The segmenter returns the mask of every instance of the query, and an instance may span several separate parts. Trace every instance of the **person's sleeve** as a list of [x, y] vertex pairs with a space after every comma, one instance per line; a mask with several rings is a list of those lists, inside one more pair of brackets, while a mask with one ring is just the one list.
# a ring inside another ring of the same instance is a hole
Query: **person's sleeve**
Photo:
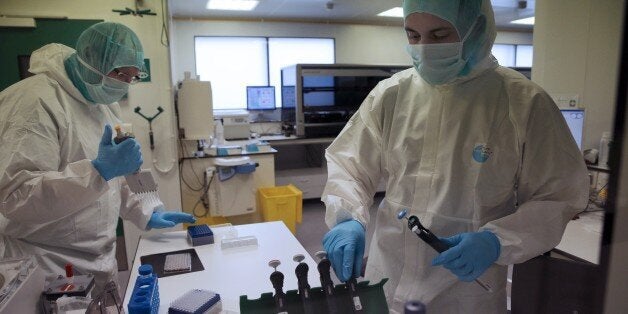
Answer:
[[567, 224], [576, 214], [587, 207], [589, 183], [586, 167], [584, 160], [559, 110], [547, 94], [542, 93], [535, 96], [533, 105], [526, 128], [517, 193], [519, 205], [515, 213], [488, 223], [480, 229], [494, 232], [499, 239], [501, 246], [501, 253], [497, 263], [503, 265], [520, 263], [551, 250], [559, 244]]
[[42, 106], [37, 106], [25, 117], [10, 117], [0, 129], [0, 138], [2, 145], [0, 149], [0, 213], [11, 220], [23, 223], [35, 224], [48, 222], [68, 216], [86, 207], [94, 202], [108, 190], [108, 184], [93, 166], [90, 160], [81, 160], [62, 164], [60, 141], [57, 123]]
[[381, 174], [381, 149], [382, 145], [381, 134], [378, 119], [372, 118], [378, 114], [374, 108], [379, 98], [372, 92], [365, 100], [356, 114], [352, 117], [343, 130], [326, 151], [328, 178], [321, 200], [326, 204], [326, 213], [325, 220], [327, 225], [331, 228], [344, 221], [354, 219], [366, 227], [369, 221], [369, 211]]
[[159, 200], [154, 199], [133, 193], [130, 189], [124, 178], [119, 178], [121, 181], [121, 196], [120, 217], [125, 220], [131, 221], [135, 225], [141, 230], [146, 230], [146, 227], [155, 207], [164, 204]]

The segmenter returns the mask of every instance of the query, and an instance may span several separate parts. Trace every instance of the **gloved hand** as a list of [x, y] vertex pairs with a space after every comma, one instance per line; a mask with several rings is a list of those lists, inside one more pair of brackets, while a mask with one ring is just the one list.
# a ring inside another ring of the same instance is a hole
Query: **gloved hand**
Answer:
[[129, 138], [118, 144], [112, 143], [112, 128], [108, 123], [105, 127], [103, 135], [100, 143], [97, 157], [92, 162], [93, 166], [96, 168], [103, 178], [107, 181], [115, 177], [131, 174], [139, 169], [143, 162], [141, 153], [140, 146], [135, 139]]
[[469, 282], [474, 280], [484, 273], [499, 257], [501, 248], [500, 242], [495, 234], [489, 231], [480, 231], [482, 232], [463, 233], [447, 238], [441, 238], [441, 240], [451, 247], [437, 256], [432, 262], [432, 266], [442, 265], [456, 275], [460, 280]]
[[153, 229], [153, 228], [157, 229], [174, 227], [177, 223], [193, 223], [197, 220], [191, 215], [186, 213], [181, 212], [169, 211], [154, 211], [147, 225], [147, 230]]
[[362, 265], [365, 246], [365, 230], [361, 223], [355, 220], [350, 220], [338, 224], [329, 231], [323, 238], [323, 246], [338, 278], [344, 283], [353, 277], [359, 277], [361, 272]]

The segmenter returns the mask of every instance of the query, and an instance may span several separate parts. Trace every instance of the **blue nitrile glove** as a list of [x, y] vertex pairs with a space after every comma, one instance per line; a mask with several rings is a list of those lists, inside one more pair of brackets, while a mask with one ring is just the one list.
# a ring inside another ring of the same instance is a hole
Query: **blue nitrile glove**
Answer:
[[169, 228], [174, 226], [179, 223], [194, 223], [196, 220], [192, 215], [185, 213], [173, 211], [157, 211], [153, 212], [149, 221], [148, 220], [147, 228], [148, 230], [153, 229]]
[[355, 220], [350, 220], [341, 223], [332, 228], [323, 238], [323, 246], [338, 278], [344, 283], [353, 277], [359, 277], [361, 272], [362, 265], [365, 246], [365, 230], [362, 224]]
[[100, 143], [97, 157], [92, 162], [93, 166], [96, 168], [103, 178], [107, 181], [115, 177], [131, 174], [139, 169], [143, 162], [139, 143], [134, 138], [129, 138], [118, 144], [113, 143], [112, 138], [112, 128], [108, 123], [105, 127], [103, 135]]
[[487, 270], [499, 257], [501, 248], [500, 243], [496, 235], [489, 231], [480, 231], [482, 232], [463, 233], [447, 238], [441, 238], [441, 240], [451, 247], [437, 256], [432, 262], [432, 266], [442, 265], [456, 275], [460, 280], [469, 282], [475, 280]]

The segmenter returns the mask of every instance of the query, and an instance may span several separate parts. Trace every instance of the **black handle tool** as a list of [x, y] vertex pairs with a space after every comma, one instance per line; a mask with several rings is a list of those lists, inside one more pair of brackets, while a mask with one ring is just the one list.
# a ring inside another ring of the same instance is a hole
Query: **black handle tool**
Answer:
[[319, 251], [314, 254], [320, 260], [317, 266], [320, 276], [321, 286], [325, 294], [327, 303], [328, 313], [334, 314], [338, 312], [334, 297], [334, 285], [332, 280], [330, 271], [331, 267], [331, 263], [327, 257], [327, 253], [324, 251]]
[[310, 286], [308, 282], [308, 276], [309, 266], [305, 263], [301, 262], [306, 258], [303, 254], [297, 254], [292, 258], [295, 262], [299, 263], [295, 269], [295, 273], [297, 277], [298, 281], [298, 291], [302, 301], [304, 308], [305, 314], [314, 313], [310, 300], [311, 300], [310, 293]]
[[275, 289], [275, 293], [274, 297], [275, 303], [276, 313], [287, 313], [287, 307], [286, 296], [283, 291], [284, 277], [283, 273], [276, 270], [277, 266], [281, 264], [279, 260], [272, 260], [267, 264], [271, 267], [274, 268], [274, 272], [270, 274], [270, 279], [274, 289]]
[[[408, 228], [412, 231], [421, 239], [425, 242], [431, 247], [438, 252], [441, 253], [450, 248], [446, 243], [442, 241], [429, 230], [422, 225], [417, 217], [413, 215], [409, 217], [406, 217], [407, 213], [407, 209], [403, 209], [397, 214], [397, 218], [401, 220], [401, 219], [406, 218], [408, 221]], [[475, 279], [475, 282], [488, 292], [492, 292], [492, 288], [487, 284], [478, 279]]]

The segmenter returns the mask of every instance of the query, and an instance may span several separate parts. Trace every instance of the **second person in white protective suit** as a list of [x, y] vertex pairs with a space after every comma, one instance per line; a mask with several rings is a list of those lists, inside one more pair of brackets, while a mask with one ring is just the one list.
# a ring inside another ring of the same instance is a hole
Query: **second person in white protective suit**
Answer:
[[[365, 228], [375, 228], [364, 278], [376, 283], [383, 278], [390, 278], [384, 287], [388, 304], [393, 313], [402, 313], [405, 302], [415, 299], [424, 302], [429, 313], [506, 313], [507, 265], [520, 263], [550, 250], [559, 243], [568, 221], [587, 204], [588, 180], [584, 161], [556, 105], [544, 90], [513, 70], [499, 66], [490, 52], [496, 33], [490, 0], [405, 0], [403, 5], [408, 43], [407, 49], [415, 66], [377, 84], [326, 153], [328, 168], [328, 181], [322, 198], [326, 205], [326, 222], [331, 229], [322, 241], [339, 279], [344, 281], [359, 275], [364, 251]], [[418, 217], [422, 224], [444, 240], [450, 248], [439, 254], [408, 229], [406, 221], [397, 220], [397, 213], [403, 209]], [[379, 207], [376, 217], [369, 217], [369, 208], [380, 179], [386, 180], [386, 195]], [[492, 287], [493, 292], [487, 292], [473, 281], [479, 278]]]
[[74, 49], [58, 44], [49, 44], [32, 53], [30, 71], [35, 75], [11, 86], [0, 93], [0, 216], [0, 259], [34, 256], [47, 274], [64, 274], [64, 264], [74, 264], [75, 274], [95, 274], [96, 285], [92, 295], [98, 294], [109, 280], [117, 281], [117, 264], [115, 256], [115, 237], [118, 217], [129, 220], [142, 229], [171, 227], [178, 223], [195, 221], [192, 216], [184, 213], [164, 211], [162, 206], [154, 207], [130, 191], [123, 176], [132, 173], [141, 167], [142, 159], [139, 144], [133, 139], [128, 139], [119, 144], [113, 143], [111, 125], [120, 123], [120, 108], [117, 102], [124, 96], [143, 68], [143, 51], [139, 39], [133, 31], [121, 24], [105, 22], [93, 25], [81, 34]]

